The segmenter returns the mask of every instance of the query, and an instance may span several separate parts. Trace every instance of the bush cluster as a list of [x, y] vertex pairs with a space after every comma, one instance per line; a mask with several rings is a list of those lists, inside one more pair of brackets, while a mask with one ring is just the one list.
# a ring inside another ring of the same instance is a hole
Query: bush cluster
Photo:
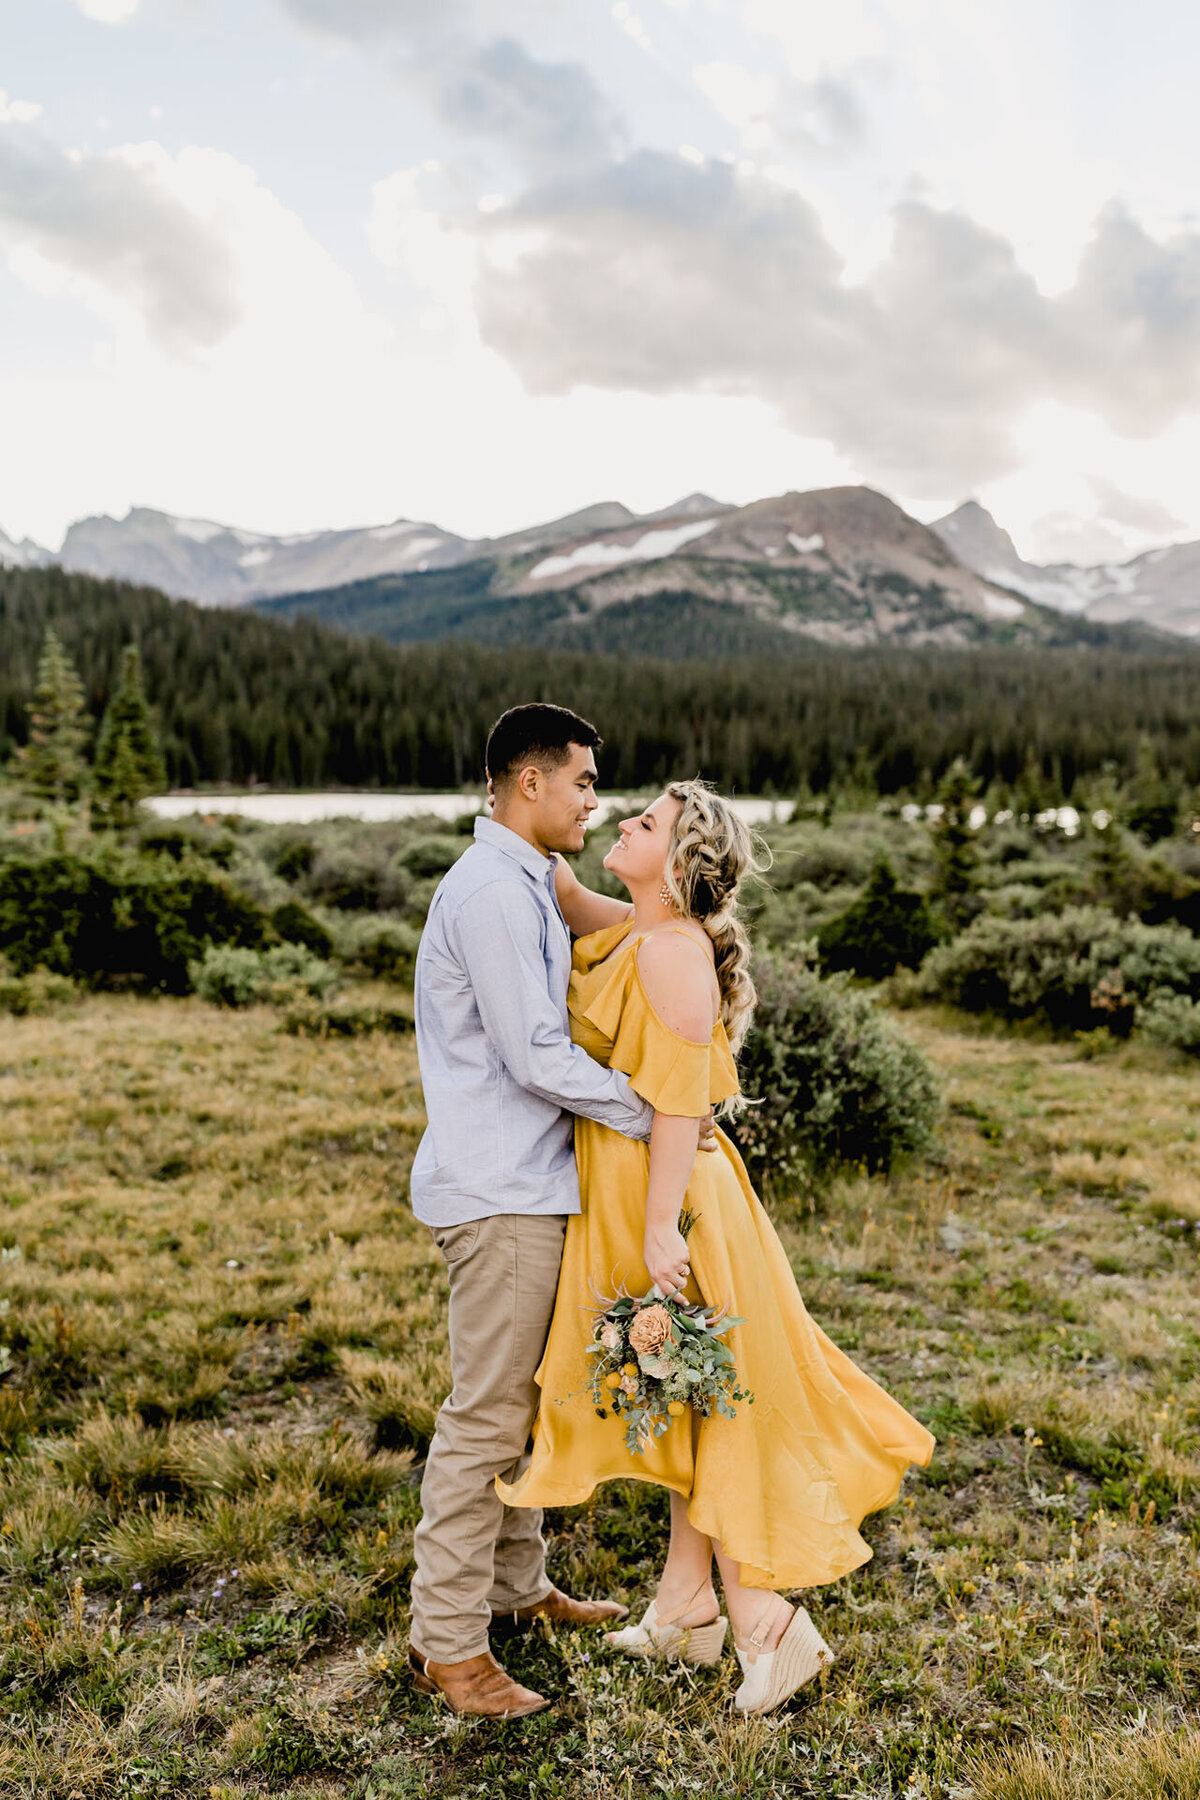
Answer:
[[39, 856], [11, 854], [0, 859], [0, 949], [20, 976], [40, 966], [92, 986], [117, 978], [130, 978], [159, 989], [183, 994], [189, 987], [188, 965], [212, 942], [255, 948], [272, 936], [266, 915], [225, 880], [196, 863], [175, 865], [170, 859], [98, 854], [93, 859], [65, 851]]
[[322, 1001], [336, 983], [336, 972], [330, 964], [297, 944], [283, 944], [264, 950], [212, 944], [189, 968], [192, 985], [200, 997], [213, 1003], [238, 1008], [260, 1003], [287, 1004], [308, 996]]
[[334, 930], [333, 952], [346, 967], [365, 974], [407, 985], [413, 980], [420, 933], [414, 927], [394, 918], [372, 916], [348, 918]]
[[1144, 1008], [1139, 1009], [1137, 1022], [1140, 1030], [1150, 1039], [1191, 1056], [1200, 1056], [1200, 1003], [1186, 999], [1182, 994], [1166, 995], [1156, 995]]
[[872, 1172], [885, 1171], [929, 1144], [940, 1103], [932, 1069], [920, 1052], [880, 1015], [866, 996], [848, 989], [844, 975], [823, 980], [807, 965], [764, 956], [755, 966], [760, 1005], [738, 1060], [744, 1093], [756, 1102], [739, 1115], [733, 1131], [754, 1181], [768, 1193], [787, 1194], [848, 1164]]
[[979, 918], [955, 940], [930, 952], [919, 973], [918, 988], [925, 997], [943, 1000], [970, 1012], [999, 1014], [1010, 1019], [1036, 1018], [1065, 1033], [1105, 1026], [1119, 1036], [1132, 1029], [1139, 1007], [1171, 995], [1192, 1002], [1200, 1000], [1200, 940], [1178, 926], [1148, 926], [1089, 905], [1031, 919]]
[[22, 975], [14, 974], [0, 958], [0, 1012], [19, 1017], [49, 1013], [71, 1002], [77, 995], [76, 985], [69, 977], [51, 972], [41, 965]]

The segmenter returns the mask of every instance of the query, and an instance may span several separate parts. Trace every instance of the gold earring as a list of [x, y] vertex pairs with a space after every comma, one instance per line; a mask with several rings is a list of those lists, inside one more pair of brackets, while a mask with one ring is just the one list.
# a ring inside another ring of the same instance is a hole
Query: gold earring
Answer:
[[663, 905], [671, 905], [671, 895], [664, 879], [659, 891], [658, 897]]

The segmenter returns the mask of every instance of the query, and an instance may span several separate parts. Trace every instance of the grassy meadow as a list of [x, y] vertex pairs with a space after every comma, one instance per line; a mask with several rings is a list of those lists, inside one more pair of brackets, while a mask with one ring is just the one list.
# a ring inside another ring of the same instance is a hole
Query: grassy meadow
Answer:
[[[818, 1796], [823, 1800], [1147, 1800], [1200, 1794], [1200, 1297], [1197, 1066], [1164, 1047], [991, 1028], [928, 1005], [896, 1016], [940, 1072], [946, 1106], [935, 1155], [890, 1178], [840, 1177], [816, 1203], [776, 1202], [775, 1216], [808, 1306], [839, 1344], [938, 1434], [932, 1468], [909, 1473], [897, 1505], [865, 1522], [874, 1560], [806, 1600], [839, 1660], [779, 1715], [739, 1721], [732, 1649], [716, 1672], [641, 1666], [603, 1651], [595, 1635], [546, 1630], [497, 1646], [513, 1673], [557, 1697], [553, 1712], [507, 1726], [460, 1720], [405, 1679], [408, 1589], [422, 1450], [448, 1379], [443, 1268], [407, 1205], [407, 1174], [424, 1118], [411, 1035], [289, 1036], [274, 1007], [222, 1010], [197, 999], [93, 993], [48, 1016], [0, 1019], [0, 1694], [0, 1794], [30, 1800], [101, 1796], [527, 1797], [531, 1800]], [[590, 1507], [548, 1514], [553, 1577], [576, 1592], [616, 1594], [639, 1610], [652, 1591], [666, 1531], [664, 1496], [634, 1483], [605, 1486]]]

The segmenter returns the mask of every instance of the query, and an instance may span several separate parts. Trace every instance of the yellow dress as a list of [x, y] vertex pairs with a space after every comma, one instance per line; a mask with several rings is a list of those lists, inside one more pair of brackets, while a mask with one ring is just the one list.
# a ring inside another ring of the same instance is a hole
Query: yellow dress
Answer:
[[[568, 1221], [555, 1309], [537, 1379], [542, 1390], [529, 1467], [515, 1483], [494, 1482], [501, 1499], [513, 1506], [569, 1505], [586, 1501], [602, 1480], [654, 1481], [690, 1498], [687, 1518], [740, 1562], [743, 1583], [766, 1589], [804, 1588], [830, 1582], [869, 1560], [873, 1552], [856, 1528], [866, 1515], [895, 1501], [908, 1464], [929, 1464], [934, 1436], [850, 1360], [807, 1313], [783, 1247], [730, 1139], [718, 1130], [718, 1152], [698, 1154], [685, 1197], [698, 1219], [687, 1241], [692, 1271], [685, 1297], [728, 1307], [747, 1322], [729, 1333], [740, 1385], [754, 1393], [754, 1403], [739, 1402], [734, 1419], [683, 1414], [640, 1455], [628, 1452], [620, 1418], [597, 1416], [590, 1388], [589, 1342], [597, 1295], [612, 1296], [620, 1284], [639, 1296], [652, 1286], [642, 1257], [649, 1148], [589, 1120], [576, 1119], [576, 1148], [583, 1211]], [[739, 1090], [735, 1063], [721, 1022], [706, 1045], [680, 1036], [661, 1020], [647, 998], [637, 964], [632, 920], [576, 940], [568, 998], [572, 1038], [600, 1062], [626, 1072], [634, 1089], [663, 1113], [695, 1117]]]

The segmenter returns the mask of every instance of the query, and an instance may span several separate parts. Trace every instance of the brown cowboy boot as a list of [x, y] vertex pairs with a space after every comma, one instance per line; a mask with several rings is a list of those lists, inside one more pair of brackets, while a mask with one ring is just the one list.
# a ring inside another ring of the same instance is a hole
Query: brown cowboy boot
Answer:
[[513, 1719], [538, 1712], [552, 1706], [552, 1701], [514, 1681], [489, 1651], [457, 1663], [438, 1663], [424, 1657], [410, 1646], [408, 1657], [410, 1672], [418, 1689], [426, 1693], [441, 1693], [455, 1713], [499, 1719]]
[[628, 1607], [613, 1601], [580, 1600], [564, 1593], [556, 1588], [552, 1588], [540, 1602], [526, 1607], [493, 1615], [493, 1624], [511, 1630], [528, 1629], [538, 1617], [545, 1617], [550, 1624], [568, 1627], [598, 1625], [628, 1618]]

